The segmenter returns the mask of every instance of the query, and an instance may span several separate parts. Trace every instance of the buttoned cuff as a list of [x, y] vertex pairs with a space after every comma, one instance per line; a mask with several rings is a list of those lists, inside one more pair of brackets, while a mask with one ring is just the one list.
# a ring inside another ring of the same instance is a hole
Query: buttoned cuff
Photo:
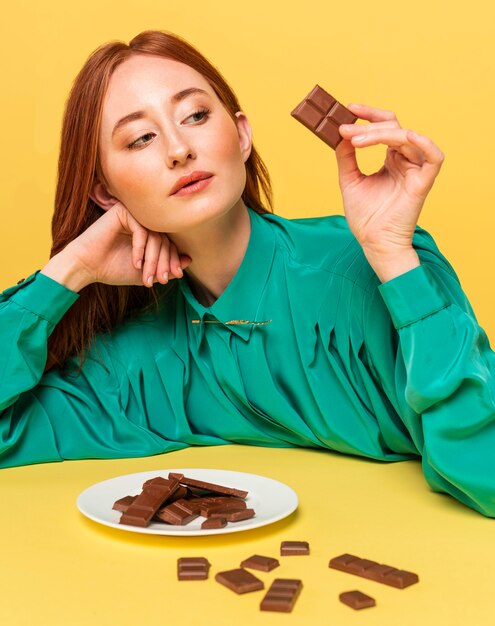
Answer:
[[377, 286], [390, 313], [395, 328], [398, 329], [428, 316], [452, 304], [450, 297], [429, 268], [425, 265], [421, 265]]
[[71, 290], [37, 270], [37, 271], [27, 278], [16, 285], [3, 291], [0, 299], [8, 299], [53, 324], [57, 324], [72, 305], [79, 298], [80, 294]]

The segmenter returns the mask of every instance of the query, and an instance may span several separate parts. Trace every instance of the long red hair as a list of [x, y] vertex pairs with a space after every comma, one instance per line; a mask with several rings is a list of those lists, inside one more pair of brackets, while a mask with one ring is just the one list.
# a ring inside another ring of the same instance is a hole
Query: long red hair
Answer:
[[[176, 34], [164, 31], [149, 30], [140, 33], [127, 44], [116, 40], [102, 45], [91, 54], [75, 79], [66, 102], [62, 127], [54, 214], [52, 220], [52, 245], [50, 257], [54, 256], [105, 213], [89, 196], [96, 179], [106, 184], [98, 153], [98, 141], [104, 99], [111, 76], [119, 65], [135, 54], [151, 54], [178, 61], [188, 65], [204, 76], [234, 120], [236, 112], [242, 110], [234, 93], [217, 69], [193, 46]], [[93, 338], [98, 334], [108, 332], [126, 319], [157, 305], [158, 299], [156, 287], [132, 286], [113, 286], [94, 282], [80, 291], [80, 296], [56, 326], [48, 340], [48, 355], [45, 372], [55, 367], [61, 368], [68, 357], [78, 355], [80, 372]], [[259, 213], [273, 212], [271, 182], [267, 168], [253, 145], [246, 163], [246, 183], [242, 198], [245, 204]], [[260, 197], [260, 187], [263, 192], [269, 208], [265, 207]], [[172, 289], [176, 281], [172, 281], [165, 287]]]

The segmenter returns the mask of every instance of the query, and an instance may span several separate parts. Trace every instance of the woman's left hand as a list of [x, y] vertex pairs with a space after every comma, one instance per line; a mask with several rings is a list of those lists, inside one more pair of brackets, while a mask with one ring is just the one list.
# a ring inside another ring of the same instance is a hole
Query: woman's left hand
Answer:
[[[444, 153], [428, 138], [401, 127], [394, 113], [365, 105], [348, 105], [349, 109], [359, 118], [368, 120], [370, 124], [358, 124], [340, 125], [339, 130], [344, 139], [337, 147], [336, 152], [339, 170], [339, 181], [348, 225], [369, 259], [391, 259], [413, 251], [412, 240], [415, 228], [426, 197], [431, 188], [444, 160]], [[384, 164], [380, 170], [370, 175], [363, 174], [359, 169], [356, 158], [356, 147], [364, 147], [385, 143], [387, 150]], [[365, 137], [359, 141], [358, 136]]]

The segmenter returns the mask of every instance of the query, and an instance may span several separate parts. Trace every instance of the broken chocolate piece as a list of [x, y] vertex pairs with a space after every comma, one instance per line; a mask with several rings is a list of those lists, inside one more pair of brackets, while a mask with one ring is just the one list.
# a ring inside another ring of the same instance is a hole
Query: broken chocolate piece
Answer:
[[220, 583], [224, 585], [236, 593], [241, 594], [254, 591], [259, 590], [264, 588], [264, 583], [259, 579], [249, 572], [241, 568], [217, 573], [214, 578]]
[[178, 500], [158, 509], [155, 517], [164, 522], [174, 525], [185, 525], [198, 517], [197, 513], [191, 511], [187, 504], [182, 504], [182, 500]]
[[282, 541], [280, 551], [281, 556], [300, 555], [309, 555], [310, 551], [308, 542], [304, 541]]
[[136, 500], [137, 496], [130, 496], [130, 495], [122, 498], [116, 501], [113, 506], [113, 510], [122, 511], [120, 512], [125, 512], [132, 503]]
[[172, 495], [179, 485], [178, 481], [174, 479], [170, 479], [166, 484], [148, 484], [130, 505], [122, 515], [118, 523], [144, 527], [148, 526], [152, 518], [165, 501]]
[[343, 139], [339, 132], [339, 125], [353, 123], [357, 120], [357, 116], [339, 102], [331, 95], [318, 85], [315, 85], [311, 92], [296, 107], [291, 113], [293, 117], [305, 126], [331, 147], [335, 149]]
[[287, 612], [291, 612], [302, 589], [302, 581], [298, 579], [275, 579], [260, 604], [260, 610], [266, 611]]
[[208, 576], [210, 565], [209, 561], [203, 557], [183, 557], [178, 559], [177, 564], [177, 572], [179, 580], [203, 580], [208, 578]]
[[222, 494], [236, 496], [244, 499], [248, 496], [248, 492], [225, 486], [185, 477], [183, 474], [170, 472], [169, 474], [169, 478], [177, 479], [180, 483], [180, 484]]
[[267, 557], [259, 555], [253, 555], [241, 563], [241, 567], [246, 568], [254, 569], [267, 572], [279, 566], [279, 562], [276, 558]]
[[214, 518], [207, 518], [201, 525], [201, 529], [217, 529], [225, 527], [228, 523], [226, 519], [222, 517], [216, 517]]
[[350, 607], [356, 610], [371, 607], [376, 605], [375, 599], [357, 590], [353, 590], [355, 591], [344, 592], [339, 595], [339, 600]]

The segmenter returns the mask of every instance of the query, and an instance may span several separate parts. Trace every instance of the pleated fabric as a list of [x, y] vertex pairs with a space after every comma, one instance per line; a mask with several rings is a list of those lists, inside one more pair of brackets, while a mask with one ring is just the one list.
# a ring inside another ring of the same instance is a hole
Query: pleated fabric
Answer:
[[[135, 457], [167, 452], [192, 445], [222, 445], [232, 443], [278, 447], [305, 446], [392, 462], [421, 457], [424, 476], [432, 489], [448, 493], [487, 516], [495, 516], [495, 356], [452, 267], [427, 232], [418, 226], [412, 240], [422, 265], [383, 284], [374, 273], [342, 215], [291, 220], [272, 214], [259, 214], [248, 207], [251, 223], [250, 243], [236, 275], [214, 304], [205, 308], [193, 295], [186, 275], [168, 294], [164, 290], [157, 310], [126, 322], [107, 335], [98, 337], [81, 376], [64, 376], [57, 370], [42, 376], [46, 355], [46, 341], [56, 324], [79, 296], [39, 272], [0, 294], [0, 329], [3, 348], [0, 358], [0, 467], [67, 459]], [[234, 320], [246, 320], [249, 324], [228, 324]]]

